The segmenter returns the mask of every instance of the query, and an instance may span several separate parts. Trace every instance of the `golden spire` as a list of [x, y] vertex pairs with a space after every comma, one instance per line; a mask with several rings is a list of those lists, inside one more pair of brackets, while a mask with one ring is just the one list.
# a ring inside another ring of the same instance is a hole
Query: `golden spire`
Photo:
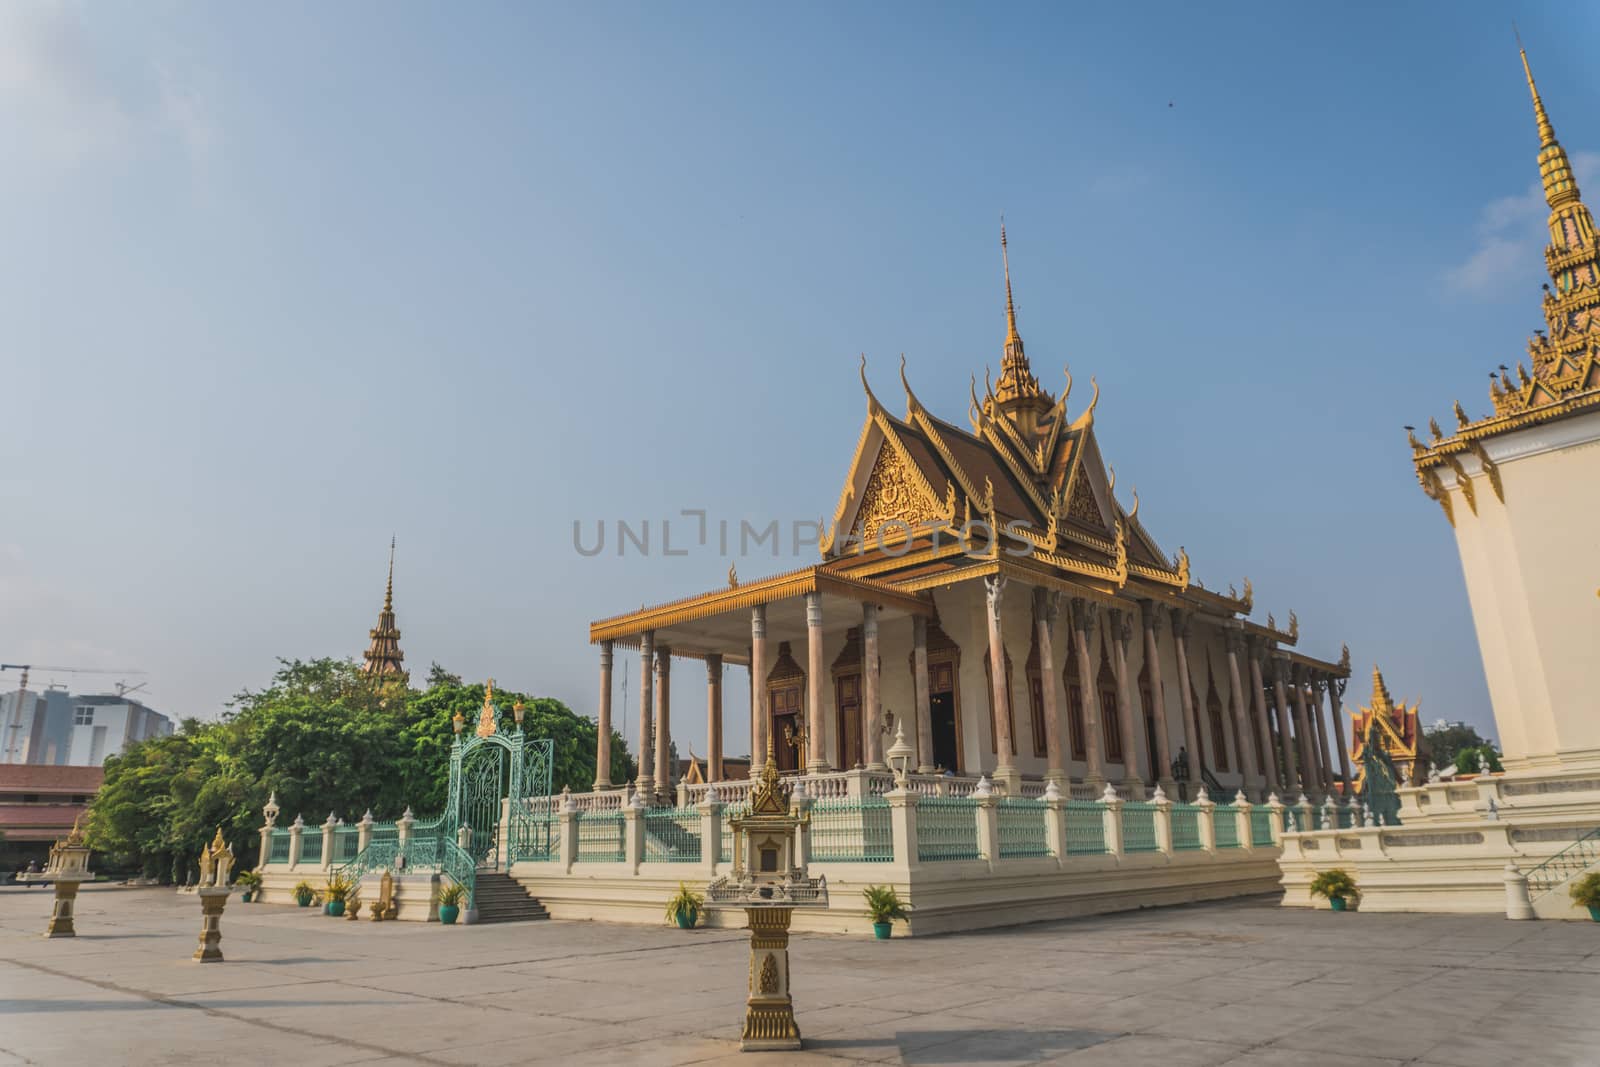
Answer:
[[1563, 204], [1578, 200], [1580, 196], [1567, 155], [1557, 139], [1534, 80], [1525, 50], [1521, 47], [1519, 35], [1519, 52], [1533, 103], [1540, 142], [1539, 164], [1547, 204], [1553, 209]]
[[393, 571], [396, 543], [396, 539], [392, 534], [391, 541], [391, 551], [389, 562], [384, 607], [384, 612], [392, 612], [392, 599]]
[[1378, 666], [1374, 664], [1373, 673], [1373, 693], [1371, 701], [1371, 707], [1373, 711], [1381, 711], [1386, 714], [1393, 712], [1393, 705], [1391, 697]]
[[377, 625], [369, 631], [370, 647], [363, 653], [365, 673], [370, 676], [386, 678], [392, 676], [404, 679], [406, 674], [403, 664], [404, 658], [399, 646], [400, 632], [397, 626], [393, 606], [393, 571], [396, 539], [392, 536], [390, 557], [384, 602]]
[[1014, 352], [1020, 358], [1024, 353], [1021, 339], [1017, 329], [1011, 281], [1009, 274], [1008, 247], [1006, 231], [1002, 215], [1001, 228], [1001, 237], [1003, 266], [1006, 290], [1007, 336], [1005, 345], [1007, 358]]
[[1039, 419], [1053, 405], [1053, 400], [1042, 393], [1037, 380], [1032, 374], [1017, 327], [1009, 270], [1008, 243], [1003, 217], [1001, 227], [1002, 256], [1006, 293], [1007, 332], [1003, 353], [1001, 373], [992, 390], [992, 400], [986, 400], [984, 413], [991, 414], [991, 403], [1010, 416], [1025, 437], [1031, 437], [1037, 429]]

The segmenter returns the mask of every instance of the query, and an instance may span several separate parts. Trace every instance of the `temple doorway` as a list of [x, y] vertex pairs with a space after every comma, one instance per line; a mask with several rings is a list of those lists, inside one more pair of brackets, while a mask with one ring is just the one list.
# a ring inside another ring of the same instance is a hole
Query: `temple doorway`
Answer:
[[777, 660], [767, 679], [767, 688], [770, 735], [775, 762], [780, 772], [795, 772], [805, 763], [805, 740], [802, 695], [805, 685], [805, 674], [795, 659], [789, 642], [780, 642]]
[[953, 663], [929, 664], [930, 709], [932, 744], [932, 761], [938, 768], [959, 772], [960, 755], [958, 722], [953, 677]]

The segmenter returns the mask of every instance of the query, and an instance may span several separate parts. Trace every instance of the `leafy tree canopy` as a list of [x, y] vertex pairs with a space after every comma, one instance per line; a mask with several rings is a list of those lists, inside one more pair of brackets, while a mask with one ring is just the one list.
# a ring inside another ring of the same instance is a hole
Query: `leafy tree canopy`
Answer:
[[[409, 806], [422, 818], [445, 809], [453, 716], [458, 712], [475, 729], [484, 698], [483, 684], [467, 685], [435, 663], [426, 689], [415, 691], [399, 680], [375, 684], [352, 660], [323, 659], [283, 661], [267, 689], [240, 692], [221, 721], [185, 720], [175, 734], [135, 743], [107, 761], [105, 781], [89, 809], [89, 843], [119, 864], [142, 866], [146, 874], [160, 877], [189, 863], [220, 826], [246, 866], [255, 855], [262, 806], [274, 791], [286, 822], [301, 814], [309, 825], [320, 825], [330, 812], [352, 823], [370, 809], [378, 819], [393, 819]], [[529, 736], [554, 740], [553, 788], [587, 789], [592, 782], [597, 725], [553, 699], [495, 690], [502, 729], [514, 729], [513, 704], [525, 703], [524, 729]], [[612, 734], [612, 780], [632, 779], [636, 770], [620, 735]]]
[[1474, 727], [1463, 723], [1455, 723], [1423, 729], [1423, 736], [1431, 764], [1437, 768], [1445, 768], [1454, 763], [1459, 764], [1459, 753], [1465, 749], [1478, 749], [1486, 746], [1493, 747], [1491, 742], [1479, 734]]

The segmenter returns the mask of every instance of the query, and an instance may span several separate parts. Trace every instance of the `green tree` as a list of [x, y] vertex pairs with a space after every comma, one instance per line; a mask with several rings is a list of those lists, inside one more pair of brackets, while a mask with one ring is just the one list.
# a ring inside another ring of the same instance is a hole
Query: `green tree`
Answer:
[[1430, 762], [1434, 767], [1443, 769], [1458, 761], [1457, 753], [1464, 749], [1480, 748], [1491, 743], [1468, 724], [1459, 723], [1423, 729], [1423, 737]]
[[1479, 774], [1487, 772], [1498, 772], [1503, 770], [1499, 755], [1491, 744], [1487, 742], [1480, 746], [1460, 749], [1455, 754], [1454, 762], [1459, 774]]

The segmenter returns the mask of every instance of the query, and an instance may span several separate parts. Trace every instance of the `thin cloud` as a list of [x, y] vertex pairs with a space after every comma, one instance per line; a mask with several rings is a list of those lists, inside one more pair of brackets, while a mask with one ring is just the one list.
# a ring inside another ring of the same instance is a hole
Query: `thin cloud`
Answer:
[[[1548, 240], [1547, 220], [1549, 212], [1540, 183], [1534, 182], [1521, 194], [1499, 198], [1491, 202], [1481, 211], [1477, 227], [1478, 243], [1466, 259], [1446, 272], [1445, 280], [1452, 289], [1465, 294], [1480, 295], [1537, 278], [1542, 271], [1542, 251]], [[1600, 153], [1580, 152], [1572, 154], [1573, 167], [1580, 185], [1594, 186], [1600, 178]]]

